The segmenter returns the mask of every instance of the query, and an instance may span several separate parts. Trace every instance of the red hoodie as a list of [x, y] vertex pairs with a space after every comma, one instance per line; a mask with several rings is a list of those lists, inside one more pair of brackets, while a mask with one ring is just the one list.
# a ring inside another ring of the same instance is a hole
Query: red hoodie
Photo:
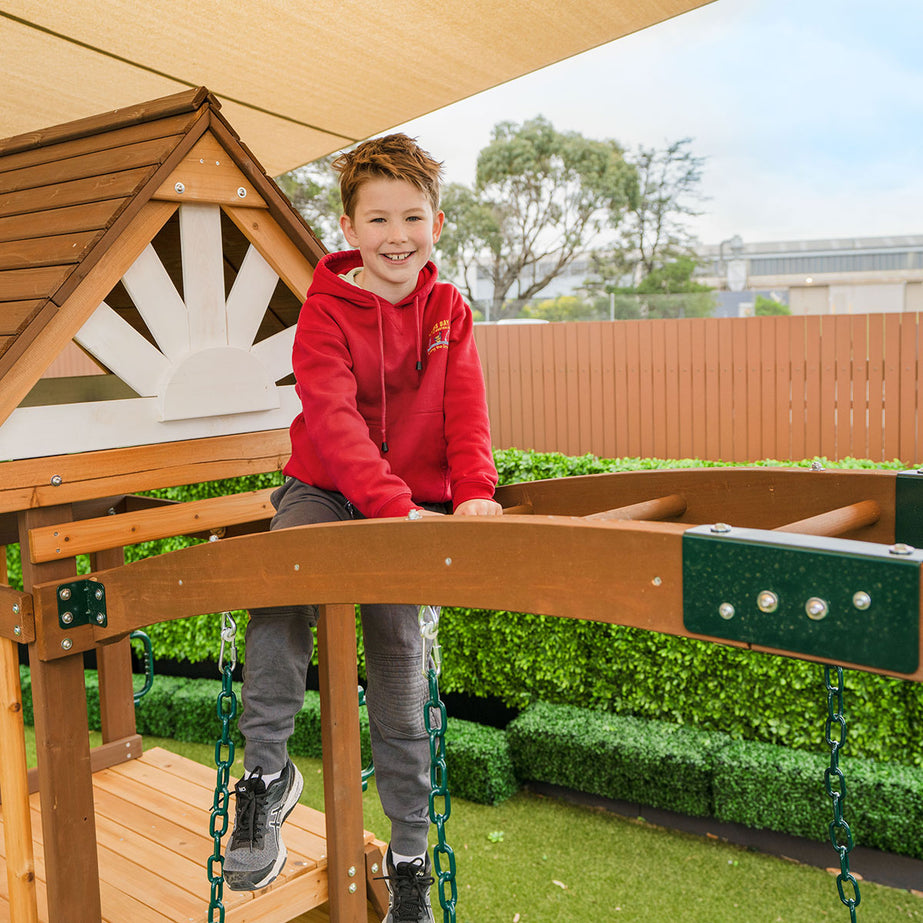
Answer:
[[421, 270], [416, 290], [396, 305], [339, 277], [362, 264], [358, 251], [327, 254], [318, 264], [297, 324], [292, 364], [303, 409], [291, 426], [292, 455], [283, 472], [315, 487], [339, 491], [367, 518], [402, 516], [422, 502], [452, 502], [454, 508], [468, 499], [491, 499], [498, 479], [492, 455], [483, 375], [475, 347], [471, 312], [454, 285], [437, 282], [437, 269], [431, 261]]

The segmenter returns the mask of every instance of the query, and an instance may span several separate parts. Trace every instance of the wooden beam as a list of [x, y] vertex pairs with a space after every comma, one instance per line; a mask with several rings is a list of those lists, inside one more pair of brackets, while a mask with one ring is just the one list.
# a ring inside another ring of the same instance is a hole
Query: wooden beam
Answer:
[[25, 509], [57, 503], [87, 501], [100, 497], [217, 479], [281, 470], [291, 454], [289, 432], [287, 428], [257, 432], [82, 453], [73, 455], [5, 462], [0, 490], [0, 513]]
[[321, 711], [322, 763], [324, 779], [325, 813], [327, 819], [328, 889], [332, 923], [367, 923], [364, 835], [362, 810], [357, 663], [355, 612], [354, 605], [321, 606], [317, 629]]
[[[35, 639], [35, 628], [33, 608], [31, 595], [14, 589], [6, 585], [0, 585], [0, 637], [21, 643], [29, 643]], [[0, 553], [5, 553], [5, 546], [0, 546]], [[5, 555], [0, 564], [5, 565]]]
[[681, 516], [686, 512], [687, 504], [685, 499], [682, 495], [672, 494], [667, 496], [644, 501], [584, 516], [584, 520], [595, 521], [618, 520], [641, 520], [658, 521]]
[[[29, 798], [21, 689], [19, 667], [18, 645], [10, 640], [0, 637], [0, 749], [4, 755], [0, 762], [0, 793], [3, 797], [3, 824], [9, 905], [11, 917], [19, 923], [37, 923], [38, 917], [35, 883], [35, 871]], [[5, 583], [7, 576], [5, 548], [0, 547], [0, 582]]]
[[[29, 551], [32, 561], [41, 562], [172, 536], [196, 533], [271, 518], [274, 512], [269, 499], [273, 489], [267, 489], [125, 513], [53, 525], [31, 530], [29, 534]], [[110, 565], [98, 569], [109, 569]]]
[[[42, 796], [42, 824], [47, 894], [53, 920], [67, 918], [69, 923], [100, 923], [101, 907], [83, 658], [79, 654], [50, 662], [41, 659], [37, 641], [29, 646], [39, 783]], [[24, 588], [30, 590], [38, 579], [69, 580], [76, 574], [74, 560], [35, 565], [25, 559], [22, 564]], [[66, 519], [66, 509], [51, 507], [21, 513], [21, 542], [26, 542], [29, 527]]]

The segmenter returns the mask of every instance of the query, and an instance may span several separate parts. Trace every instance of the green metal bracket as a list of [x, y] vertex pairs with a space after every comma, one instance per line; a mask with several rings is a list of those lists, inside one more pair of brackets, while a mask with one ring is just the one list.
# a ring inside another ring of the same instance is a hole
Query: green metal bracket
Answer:
[[691, 632], [820, 657], [832, 662], [844, 662], [902, 673], [914, 673], [919, 665], [920, 603], [920, 571], [923, 553], [903, 544], [891, 546], [847, 540], [717, 525], [691, 528], [683, 536], [683, 573], [684, 627]]
[[895, 541], [923, 548], [923, 468], [910, 471], [900, 472], [896, 475], [895, 486]]
[[107, 615], [104, 585], [97, 581], [85, 579], [59, 585], [56, 592], [57, 599], [59, 626], [63, 629], [89, 624], [103, 627], [107, 625]]

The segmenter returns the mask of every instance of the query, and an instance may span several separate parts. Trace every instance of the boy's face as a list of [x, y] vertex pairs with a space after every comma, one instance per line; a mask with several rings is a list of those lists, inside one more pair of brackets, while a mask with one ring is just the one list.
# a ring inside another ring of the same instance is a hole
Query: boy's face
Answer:
[[393, 303], [398, 303], [415, 289], [419, 273], [430, 257], [443, 227], [444, 215], [441, 211], [434, 215], [431, 203], [425, 193], [408, 181], [381, 177], [367, 180], [359, 187], [353, 219], [344, 214], [340, 220], [342, 230], [349, 244], [361, 252], [363, 269], [357, 280], [362, 287]]

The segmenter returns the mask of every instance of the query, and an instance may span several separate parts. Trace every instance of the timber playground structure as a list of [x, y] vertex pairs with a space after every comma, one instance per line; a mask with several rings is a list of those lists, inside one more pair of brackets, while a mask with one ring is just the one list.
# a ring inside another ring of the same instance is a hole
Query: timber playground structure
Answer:
[[[354, 605], [364, 603], [415, 603], [519, 611], [603, 621], [921, 681], [920, 582], [923, 473], [754, 468], [632, 472], [507, 485], [498, 491], [503, 518], [359, 521], [268, 532], [269, 490], [178, 504], [137, 495], [157, 488], [281, 469], [289, 453], [287, 426], [297, 407], [289, 365], [294, 322], [322, 247], [223, 118], [213, 96], [202, 89], [0, 142], [0, 458], [0, 545], [21, 545], [24, 588], [0, 587], [2, 860], [0, 920], [77, 923], [205, 920], [208, 909], [209, 818], [214, 772], [161, 750], [146, 751], [135, 728], [129, 634], [152, 623], [206, 613], [312, 601], [322, 607], [318, 626], [325, 813], [299, 806], [285, 825], [290, 857], [280, 878], [262, 892], [226, 892], [227, 921], [380, 921], [388, 904], [379, 877], [384, 845], [363, 829]], [[29, 645], [38, 770], [26, 772], [16, 645]], [[94, 649], [99, 669], [102, 745], [90, 749], [82, 654]], [[176, 534], [215, 539], [125, 565], [123, 547]], [[97, 374], [54, 380], [41, 376], [74, 342], [97, 361]], [[78, 577], [76, 556], [90, 555], [92, 573]]]

